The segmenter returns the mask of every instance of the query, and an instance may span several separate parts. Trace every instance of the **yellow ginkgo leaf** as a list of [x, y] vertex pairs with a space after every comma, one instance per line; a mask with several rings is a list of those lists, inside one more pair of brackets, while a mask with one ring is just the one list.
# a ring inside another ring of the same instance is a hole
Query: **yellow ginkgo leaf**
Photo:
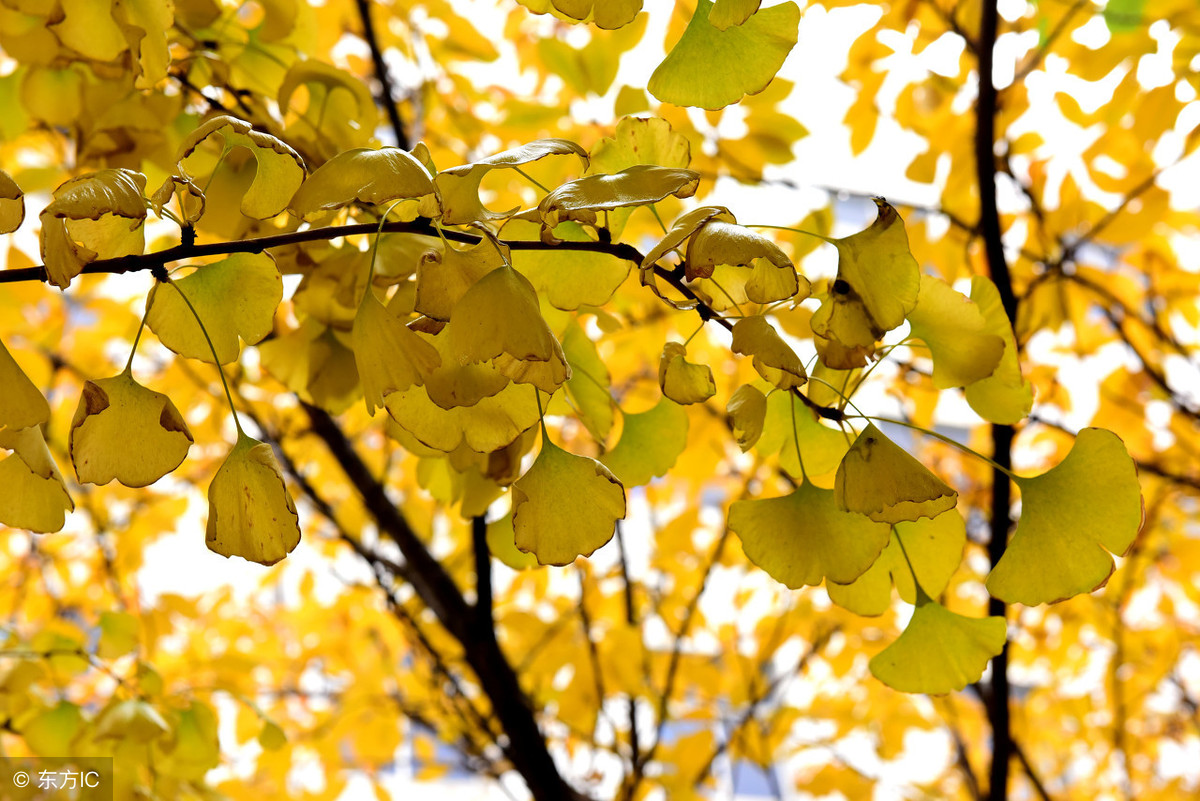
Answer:
[[611, 539], [616, 521], [625, 517], [626, 504], [624, 487], [607, 467], [593, 459], [569, 453], [544, 438], [542, 448], [532, 467], [513, 485], [513, 526], [516, 548], [534, 555], [540, 564], [569, 565], [579, 556], [588, 556]]
[[836, 506], [833, 491], [818, 488], [806, 482], [789, 494], [778, 498], [735, 501], [728, 511], [728, 526], [740, 537], [747, 557], [775, 579], [794, 590], [807, 585], [818, 585], [825, 579], [845, 584], [854, 581], [874, 563], [887, 543], [890, 529], [886, 524], [874, 522], [862, 515], [843, 511]]
[[664, 476], [672, 468], [687, 445], [688, 417], [682, 406], [664, 397], [656, 406], [646, 412], [624, 415], [622, 434], [617, 445], [602, 457], [602, 461], [626, 487], [648, 484], [652, 478]]
[[754, 386], [747, 384], [738, 388], [731, 396], [727, 404], [727, 411], [730, 416], [735, 437], [740, 448], [744, 452], [755, 445], [762, 433], [766, 415], [768, 401], [766, 396]]
[[290, 200], [288, 208], [296, 216], [310, 222], [329, 212], [357, 202], [379, 205], [402, 199], [415, 200], [413, 212], [418, 216], [437, 217], [439, 212], [436, 190], [431, 177], [422, 164], [407, 151], [392, 147], [378, 149], [356, 148], [339, 153], [314, 171]]
[[898, 639], [870, 660], [869, 667], [872, 674], [886, 685], [903, 692], [941, 695], [960, 690], [979, 679], [990, 660], [1002, 652], [1006, 639], [1006, 625], [1003, 617], [971, 618], [951, 612], [921, 592], [920, 597], [907, 627]]
[[859, 435], [839, 466], [835, 481], [835, 495], [839, 508], [866, 515], [875, 521], [891, 523], [916, 520], [922, 517], [935, 517], [954, 507], [957, 501], [957, 493], [906, 451], [886, 437], [874, 424], [869, 424]]
[[281, 471], [270, 445], [255, 440], [240, 432], [238, 440], [213, 478], [208, 491], [209, 513], [206, 531], [206, 544], [210, 550], [227, 557], [236, 556], [264, 565], [276, 564], [295, 548], [301, 539], [296, 507], [285, 486]]
[[1014, 479], [1021, 492], [1021, 517], [1004, 553], [986, 580], [988, 592], [1006, 602], [1033, 605], [1052, 603], [1095, 590], [1106, 583], [1115, 566], [1111, 554], [1124, 555], [1132, 545], [1144, 520], [1144, 509], [1136, 467], [1120, 438], [1109, 430], [1088, 428], [1080, 431], [1067, 456], [1060, 464], [1040, 476]]
[[734, 222], [736, 218], [727, 208], [718, 206], [703, 206], [685, 213], [675, 220], [671, 228], [664, 236], [646, 255], [640, 266], [643, 271], [651, 269], [656, 262], [671, 251], [679, 247], [698, 230], [711, 220]]
[[65, 523], [65, 513], [74, 509], [74, 505], [68, 493], [62, 476], [54, 462], [39, 426], [35, 425], [24, 429], [0, 428], [0, 447], [13, 451], [0, 462], [0, 486], [5, 488], [0, 494], [0, 524], [42, 533], [59, 531]]
[[[540, 250], [516, 250], [511, 257], [515, 269], [527, 277], [542, 297], [552, 306], [560, 310], [573, 311], [583, 306], [604, 306], [629, 275], [632, 263], [607, 253], [562, 249], [544, 249]], [[540, 235], [540, 224], [519, 218], [513, 218], [504, 228], [505, 237], [536, 241]], [[566, 242], [593, 242], [592, 238], [584, 227], [575, 222], [567, 221], [557, 226], [553, 232], [554, 238]], [[613, 215], [608, 221], [613, 227]]]
[[[213, 355], [204, 333], [206, 329], [221, 364], [237, 361], [239, 353], [238, 336], [248, 344], [257, 343], [273, 330], [275, 310], [282, 298], [282, 280], [272, 257], [264, 253], [233, 254], [224, 260], [201, 266], [189, 275], [166, 284], [155, 284], [148, 297], [149, 310], [145, 321], [166, 347], [185, 357], [212, 362]], [[178, 294], [183, 292], [196, 314]], [[196, 315], [203, 321], [204, 329], [196, 322]]]
[[97, 655], [105, 659], [114, 659], [132, 651], [136, 648], [139, 639], [140, 625], [137, 617], [127, 612], [106, 611], [101, 613], [99, 623], [100, 634], [97, 645]]
[[94, 739], [99, 740], [124, 740], [139, 744], [145, 744], [157, 739], [170, 731], [170, 727], [159, 712], [147, 702], [139, 699], [128, 699], [123, 701], [115, 702], [100, 712], [95, 723]]
[[50, 757], [59, 757], [70, 752], [72, 745], [84, 724], [84, 718], [78, 706], [65, 700], [61, 700], [54, 707], [42, 710], [24, 723], [20, 733], [27, 747], [37, 756]]
[[493, 212], [485, 208], [479, 198], [479, 187], [484, 176], [493, 169], [518, 167], [551, 155], [576, 154], [587, 166], [589, 154], [576, 143], [563, 139], [541, 139], [475, 162], [439, 172], [434, 180], [442, 201], [442, 222], [450, 226], [477, 221], [487, 221], [501, 219], [512, 215], [517, 209], [501, 213]]
[[69, 444], [71, 457], [80, 483], [106, 484], [114, 479], [128, 487], [146, 487], [182, 464], [194, 439], [178, 410], [167, 396], [142, 386], [127, 371], [113, 377], [86, 381], [71, 426]]
[[173, 196], [178, 198], [183, 221], [187, 223], [194, 223], [202, 217], [206, 206], [206, 199], [202, 190], [191, 180], [175, 175], [171, 175], [166, 178], [161, 186], [150, 198], [150, 205], [158, 215], [163, 216], [163, 209], [170, 201]]
[[796, 296], [796, 300], [802, 300], [810, 294], [808, 279], [797, 276], [794, 265], [785, 253], [774, 243], [753, 231], [736, 224], [717, 219], [709, 219], [692, 235], [687, 250], [685, 269], [687, 278], [710, 277], [716, 265], [753, 266], [762, 270], [753, 283], [747, 286], [747, 294], [750, 300], [757, 303], [768, 303]]
[[531, 360], [519, 359], [508, 353], [501, 353], [493, 359], [492, 363], [503, 376], [518, 384], [530, 384], [548, 394], [554, 394], [571, 376], [571, 370], [560, 342], [553, 335], [550, 340], [552, 351], [551, 359], [545, 360]]
[[690, 170], [641, 164], [633, 166], [611, 175], [591, 175], [563, 184], [545, 196], [537, 208], [543, 224], [543, 240], [554, 241], [550, 230], [567, 219], [594, 226], [598, 219], [598, 213], [626, 207], [654, 204], [670, 196], [685, 198], [693, 196], [699, 184], [700, 174]]
[[21, 369], [1, 340], [0, 343], [0, 385], [5, 389], [0, 394], [0, 429], [7, 428], [12, 430], [21, 429], [41, 424], [49, 419], [50, 411], [48, 403], [45, 398]]
[[551, 0], [553, 7], [566, 16], [579, 21], [590, 21], [600, 28], [610, 30], [620, 28], [632, 21], [641, 9], [643, 4], [642, 0]]
[[807, 382], [807, 375], [803, 364], [793, 349], [783, 339], [762, 315], [742, 317], [734, 326], [732, 332], [732, 349], [735, 353], [752, 356], [752, 363], [757, 372], [767, 381], [784, 390], [802, 386]]
[[[807, 474], [808, 480], [820, 487], [832, 488], [836, 471], [850, 445], [843, 431], [824, 425], [817, 416], [794, 392], [777, 392], [770, 393], [767, 399], [767, 408], [761, 436], [756, 445], [757, 452], [765, 457], [778, 454], [779, 466], [793, 479], [801, 479]], [[803, 453], [805, 471], [801, 470], [798, 452]]]
[[145, 199], [142, 195], [147, 181], [142, 173], [121, 168], [103, 170], [69, 179], [54, 190], [54, 198], [39, 215], [41, 226], [41, 253], [50, 282], [62, 289], [92, 261], [142, 253], [144, 246]]
[[649, 164], [673, 168], [686, 168], [690, 162], [690, 145], [686, 137], [675, 131], [667, 120], [656, 117], [627, 117], [618, 121], [613, 137], [603, 139], [592, 148], [588, 174], [614, 174], [629, 167], [641, 164]]
[[664, 346], [659, 365], [659, 383], [664, 395], [677, 403], [684, 404], [702, 403], [717, 393], [711, 368], [707, 365], [695, 364], [687, 361], [685, 345], [677, 342], [669, 341]]
[[826, 586], [830, 598], [834, 603], [859, 615], [873, 616], [883, 614], [891, 605], [891, 589], [894, 582], [900, 598], [913, 605], [918, 599], [913, 574], [928, 596], [937, 597], [945, 588], [951, 576], [961, 563], [966, 536], [964, 519], [957, 511], [949, 510], [933, 518], [922, 518], [916, 521], [898, 523], [894, 527], [888, 544], [870, 569], [852, 583], [846, 585], [829, 582]]
[[384, 399], [387, 394], [421, 384], [441, 363], [441, 357], [434, 347], [405, 325], [403, 321], [386, 308], [369, 288], [359, 307], [351, 332], [351, 342], [368, 412], [373, 417], [376, 408], [384, 405]]
[[480, 278], [505, 264], [510, 255], [509, 249], [506, 245], [495, 246], [486, 240], [461, 250], [447, 243], [440, 249], [430, 249], [421, 256], [416, 270], [416, 291], [415, 310], [435, 320], [448, 321], [454, 306], [462, 297]]
[[[296, 90], [303, 86], [309, 90], [309, 108], [313, 107], [314, 102], [328, 102], [335, 91], [343, 97], [352, 98], [353, 120], [359, 129], [373, 133], [378, 117], [374, 99], [367, 85], [354, 75], [317, 59], [309, 58], [294, 62], [280, 82], [277, 97], [280, 110], [285, 113], [291, 108], [291, 102]], [[313, 93], [314, 87], [319, 96], [315, 97]], [[343, 104], [342, 109], [350, 110]]]
[[[899, 326], [916, 305], [920, 288], [920, 268], [910, 251], [903, 221], [892, 206], [880, 198], [875, 198], [879, 216], [870, 227], [854, 235], [834, 241], [839, 253], [838, 273], [829, 294], [812, 318], [812, 330], [817, 337], [833, 342], [842, 349], [861, 352], [864, 360], [873, 350], [874, 343], [888, 331]], [[822, 360], [832, 367], [862, 366], [860, 364], [832, 364], [822, 355]]]
[[441, 408], [449, 410], [458, 407], [473, 406], [482, 399], [494, 396], [509, 385], [509, 379], [490, 361], [463, 365], [453, 358], [448, 343], [449, 337], [444, 334], [433, 336], [421, 334], [439, 353], [440, 365], [427, 376], [424, 385], [430, 399]]
[[243, 147], [249, 150], [257, 165], [257, 170], [248, 190], [242, 197], [240, 207], [242, 214], [255, 219], [269, 219], [283, 210], [302, 184], [306, 171], [303, 159], [289, 146], [273, 136], [253, 129], [250, 123], [227, 115], [220, 115], [210, 119], [184, 138], [179, 149], [177, 159], [180, 174], [186, 179], [195, 179], [195, 175], [187, 171], [187, 164], [193, 163], [192, 155], [204, 140], [215, 135], [224, 141], [223, 153], [235, 147]]
[[16, 183], [7, 172], [0, 170], [0, 234], [7, 234], [17, 230], [23, 221], [25, 216], [24, 194]]
[[1000, 362], [1005, 348], [1004, 339], [991, 332], [982, 312], [976, 304], [939, 278], [922, 274], [917, 304], [908, 315], [912, 336], [921, 339], [929, 347], [933, 362], [932, 381], [937, 388], [963, 387], [993, 374]]
[[1004, 311], [998, 290], [993, 282], [985, 276], [975, 276], [972, 280], [970, 296], [984, 317], [987, 331], [1000, 337], [1004, 343], [1004, 351], [994, 372], [965, 388], [965, 397], [973, 410], [988, 421], [1003, 424], [1013, 424], [1025, 418], [1032, 408], [1033, 392], [1030, 383], [1022, 377], [1013, 329]]
[[[679, 41], [650, 77], [647, 87], [651, 94], [660, 101], [677, 105], [716, 109], [738, 102], [744, 95], [761, 92], [773, 79], [797, 40], [800, 11], [794, 2], [787, 2], [752, 13], [740, 24], [718, 28], [709, 17], [713, 12], [713, 0], [698, 0], [692, 18]], [[725, 21], [718, 15], [718, 22]]]
[[387, 395], [384, 400], [385, 407], [397, 424], [426, 446], [449, 454], [463, 445], [476, 453], [487, 454], [505, 447], [538, 422], [540, 417], [533, 389], [519, 384], [508, 383], [493, 395], [481, 398], [472, 405], [444, 408], [431, 400], [427, 387], [414, 387]]
[[467, 290], [453, 308], [446, 332], [449, 350], [461, 365], [491, 360], [503, 353], [522, 361], [547, 361], [555, 356], [554, 337], [541, 315], [536, 292], [528, 280], [508, 265], [486, 274]]

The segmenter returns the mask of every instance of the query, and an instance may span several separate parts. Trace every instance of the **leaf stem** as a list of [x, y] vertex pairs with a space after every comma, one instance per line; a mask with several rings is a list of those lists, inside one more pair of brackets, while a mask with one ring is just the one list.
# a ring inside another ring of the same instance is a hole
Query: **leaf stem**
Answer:
[[793, 432], [793, 441], [803, 481], [806, 483], [811, 483], [807, 475], [803, 461], [799, 444], [798, 427], [796, 415], [796, 401], [790, 392], [787, 395], [790, 407]]
[[131, 374], [131, 370], [132, 362], [148, 317], [149, 308], [149, 304], [147, 303], [133, 342], [127, 362], [123, 371], [124, 374]]
[[806, 235], [820, 239], [830, 244], [836, 245], [838, 240], [816, 233], [793, 227], [759, 224], [750, 224], [742, 226], [748, 228], [758, 228], [787, 231]]
[[231, 392], [219, 358], [216, 352], [215, 347], [198, 313], [186, 295], [169, 276], [164, 276], [160, 281], [171, 286], [180, 296], [191, 312], [199, 327], [206, 341], [213, 356], [230, 409], [240, 439], [247, 436], [241, 426]]
[[552, 191], [544, 185], [519, 167], [513, 165], [512, 169], [523, 177], [539, 189], [548, 194]]

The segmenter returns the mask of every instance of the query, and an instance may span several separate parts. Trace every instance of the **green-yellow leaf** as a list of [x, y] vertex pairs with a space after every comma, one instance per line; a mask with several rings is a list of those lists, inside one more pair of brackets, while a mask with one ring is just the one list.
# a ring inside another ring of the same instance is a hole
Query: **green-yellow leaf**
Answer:
[[649, 483], [652, 478], [664, 476], [674, 465], [687, 444], [688, 416], [682, 406], [664, 397], [656, 406], [646, 412], [625, 415], [621, 437], [616, 446], [602, 457], [603, 461], [624, 486], [630, 487]]
[[571, 368], [571, 376], [566, 383], [566, 392], [574, 405], [579, 419], [599, 444], [605, 442], [614, 422], [613, 403], [610, 391], [611, 381], [608, 370], [595, 345], [578, 322], [572, 321], [563, 332], [562, 345], [567, 361]]
[[162, 774], [199, 782], [212, 769], [220, 763], [220, 750], [218, 736], [218, 724], [216, 716], [208, 704], [193, 700], [189, 707], [172, 714], [173, 724], [170, 738], [159, 743], [154, 753], [156, 770]]
[[264, 253], [233, 254], [224, 260], [201, 266], [186, 277], [172, 281], [170, 285], [155, 284], [148, 298], [149, 310], [146, 323], [166, 347], [183, 356], [209, 362], [213, 361], [212, 351], [195, 316], [179, 293], [183, 292], [200, 318], [222, 365], [236, 361], [239, 353], [238, 336], [248, 344], [257, 343], [273, 331], [275, 310], [282, 298], [282, 280], [272, 257]]
[[747, 384], [738, 388], [731, 396], [727, 404], [727, 411], [730, 416], [736, 440], [743, 452], [754, 446], [762, 434], [768, 404], [767, 397], [754, 386]]
[[[710, 18], [714, 8], [711, 0], [698, 0], [693, 16], [679, 41], [651, 76], [648, 85], [649, 92], [660, 101], [677, 105], [716, 109], [738, 102], [743, 96], [760, 92], [769, 84], [796, 43], [800, 13], [795, 3], [789, 2], [756, 11], [739, 24], [720, 28]], [[722, 11], [716, 22], [724, 22]]]
[[597, 27], [610, 30], [622, 27], [632, 21], [641, 9], [643, 4], [642, 0], [551, 0], [553, 7], [566, 16], [579, 21], [591, 20]]
[[168, 397], [138, 384], [128, 371], [113, 377], [85, 382], [71, 426], [69, 441], [70, 454], [80, 483], [106, 484], [115, 479], [129, 487], [146, 487], [172, 471], [183, 462], [194, 439], [178, 410]]
[[34, 754], [44, 757], [62, 757], [71, 753], [74, 740], [83, 727], [84, 722], [82, 714], [78, 706], [63, 699], [54, 707], [40, 712], [25, 724], [21, 731], [26, 744]]
[[487, 221], [501, 219], [512, 215], [517, 209], [499, 213], [490, 211], [483, 206], [478, 194], [481, 181], [491, 169], [518, 167], [551, 155], [565, 155], [575, 153], [587, 167], [588, 153], [576, 143], [563, 139], [541, 139], [475, 162], [442, 171], [433, 179], [442, 199], [442, 223], [449, 225], [463, 224], [476, 221]]
[[1033, 394], [1031, 384], [1022, 377], [1013, 329], [1004, 311], [998, 290], [991, 280], [983, 276], [975, 276], [972, 280], [970, 296], [984, 317], [987, 331], [1000, 337], [1004, 343], [1004, 351], [994, 373], [966, 387], [965, 396], [972, 409], [987, 421], [1003, 424], [1013, 424], [1025, 418], [1032, 408]]
[[505, 266], [486, 274], [465, 292], [453, 309], [445, 335], [451, 352], [461, 364], [487, 361], [504, 353], [522, 361], [549, 361], [554, 355], [554, 336], [542, 317], [536, 292], [528, 280], [509, 266]]
[[533, 465], [513, 486], [513, 524], [516, 548], [534, 554], [541, 564], [568, 565], [579, 556], [588, 556], [611, 539], [616, 521], [625, 517], [626, 509], [625, 492], [621, 483], [607, 467], [593, 459], [568, 453], [544, 438], [542, 449]]
[[803, 478], [796, 446], [803, 453], [804, 467], [809, 478], [820, 486], [832, 487], [834, 474], [849, 446], [844, 433], [823, 424], [812, 410], [791, 392], [776, 392], [769, 394], [762, 434], [755, 449], [764, 457], [778, 454], [779, 464], [792, 478], [799, 479]]
[[379, 149], [355, 148], [338, 154], [315, 170], [292, 197], [288, 209], [299, 218], [310, 222], [331, 211], [342, 208], [357, 201], [378, 206], [402, 199], [413, 199], [415, 214], [426, 217], [436, 217], [439, 213], [436, 191], [432, 179], [422, 164], [407, 151], [392, 147]]
[[287, 742], [287, 738], [281, 727], [277, 723], [267, 720], [263, 725], [257, 739], [262, 748], [267, 751], [276, 751], [283, 747]]
[[1110, 553], [1122, 555], [1131, 547], [1144, 520], [1144, 509], [1135, 465], [1118, 435], [1104, 429], [1088, 428], [1080, 431], [1067, 457], [1058, 465], [1040, 476], [1014, 479], [1021, 492], [1021, 517], [1006, 550], [986, 580], [988, 592], [1006, 602], [1033, 605], [1052, 603], [1095, 590], [1106, 583], [1115, 566]]
[[159, 712], [147, 702], [139, 699], [129, 699], [111, 704], [98, 715], [95, 726], [94, 739], [99, 740], [124, 740], [141, 745], [154, 741], [170, 731], [170, 727]]
[[832, 602], [859, 615], [871, 616], [882, 615], [891, 605], [891, 589], [894, 582], [900, 598], [913, 605], [918, 599], [913, 573], [928, 596], [936, 597], [942, 593], [961, 561], [966, 538], [965, 524], [958, 512], [951, 510], [932, 518], [922, 518], [916, 521], [898, 523], [894, 527], [888, 544], [870, 569], [851, 584], [827, 583], [826, 588]]
[[753, 366], [763, 379], [784, 390], [802, 386], [807, 382], [807, 375], [802, 362], [794, 351], [762, 315], [755, 315], [741, 318], [733, 327], [731, 347], [734, 353], [751, 356]]
[[5, 389], [0, 395], [0, 427], [15, 430], [37, 425], [45, 422], [49, 419], [50, 411], [48, 403], [30, 379], [25, 374], [2, 342], [0, 340], [0, 385]]
[[[877, 197], [878, 217], [870, 227], [852, 236], [835, 241], [839, 256], [838, 272], [828, 297], [813, 316], [811, 324], [823, 362], [828, 366], [841, 369], [863, 366], [874, 347], [874, 343], [888, 331], [899, 326], [916, 305], [921, 284], [919, 266], [910, 251], [903, 221], [892, 206]], [[830, 341], [835, 347], [831, 350], [823, 345], [821, 339]], [[834, 353], [845, 358], [833, 358]]]
[[0, 487], [4, 487], [4, 492], [0, 493], [0, 524], [42, 533], [59, 531], [65, 523], [65, 512], [74, 510], [74, 504], [67, 492], [63, 478], [54, 462], [43, 436], [40, 426], [35, 425], [24, 429], [0, 429], [0, 447], [13, 451], [0, 462]]
[[908, 316], [912, 335], [924, 341], [929, 348], [933, 363], [932, 381], [938, 389], [966, 386], [993, 374], [1000, 363], [1005, 347], [1004, 339], [991, 332], [982, 312], [974, 302], [954, 289], [945, 281], [930, 275], [921, 275], [918, 302]]
[[716, 394], [716, 388], [711, 368], [707, 365], [690, 363], [686, 359], [686, 347], [678, 342], [668, 341], [664, 346], [659, 365], [659, 383], [664, 395], [677, 403], [684, 404], [702, 403]]
[[874, 424], [867, 424], [841, 462], [835, 480], [835, 495], [839, 508], [866, 515], [873, 520], [892, 524], [927, 517], [935, 517], [954, 507], [957, 501], [957, 493], [909, 453], [886, 437]]
[[980, 678], [989, 661], [1003, 650], [1006, 638], [1006, 625], [1003, 617], [969, 618], [952, 612], [927, 597], [921, 597], [908, 626], [898, 639], [870, 660], [869, 667], [875, 677], [894, 689], [911, 693], [944, 694], [961, 689]]
[[723, 31], [732, 26], [741, 25], [755, 13], [759, 8], [761, 0], [715, 0], [714, 4], [708, 15], [708, 20], [711, 25], [719, 30]]
[[503, 517], [486, 525], [486, 538], [489, 550], [492, 555], [513, 570], [522, 570], [537, 567], [539, 563], [537, 557], [532, 553], [524, 552], [518, 549], [515, 543], [515, 533], [513, 523], [513, 516], [511, 511]]
[[178, 166], [183, 177], [193, 179], [195, 175], [186, 171], [192, 155], [204, 140], [215, 135], [220, 137], [224, 144], [222, 152], [226, 152], [235, 147], [246, 147], [256, 161], [257, 169], [249, 188], [240, 201], [241, 213], [255, 219], [269, 219], [283, 210], [302, 184], [306, 170], [303, 160], [293, 149], [275, 137], [253, 129], [249, 123], [230, 116], [220, 115], [207, 121], [186, 137], [181, 143], [177, 158]]
[[426, 387], [413, 387], [407, 390], [391, 393], [385, 397], [385, 406], [395, 421], [424, 445], [446, 453], [453, 452], [462, 445], [477, 453], [491, 453], [510, 444], [540, 419], [533, 388], [510, 382], [493, 395], [481, 399], [472, 405], [444, 408], [431, 400]]
[[[556, 249], [552, 250], [517, 250], [512, 255], [512, 265], [527, 278], [550, 305], [561, 310], [574, 311], [583, 306], [604, 306], [629, 275], [631, 262], [604, 253]], [[582, 226], [572, 221], [560, 223], [552, 232], [555, 239], [563, 241], [593, 241]], [[507, 224], [503, 232], [506, 236], [527, 239], [538, 240], [540, 226], [518, 218]]]
[[300, 539], [296, 507], [285, 486], [280, 468], [270, 446], [239, 433], [238, 440], [211, 482], [208, 493], [209, 514], [206, 532], [206, 543], [210, 550], [227, 557], [236, 556], [265, 565], [271, 565], [281, 560], [296, 547]]
[[106, 611], [101, 613], [99, 621], [100, 635], [97, 647], [97, 655], [103, 659], [114, 659], [133, 651], [139, 640], [140, 627], [137, 617], [126, 612]]
[[833, 492], [805, 483], [788, 495], [778, 498], [736, 501], [730, 506], [727, 525], [740, 537], [747, 557], [775, 579], [793, 590], [808, 585], [818, 585], [825, 579], [845, 584], [854, 581], [874, 563], [887, 543], [890, 527], [857, 514], [843, 511], [836, 506]]
[[415, 311], [437, 320], [449, 321], [453, 307], [480, 278], [503, 265], [510, 254], [507, 246], [502, 245], [498, 247], [487, 241], [482, 241], [460, 251], [448, 243], [440, 250], [431, 249], [422, 255], [417, 266]]

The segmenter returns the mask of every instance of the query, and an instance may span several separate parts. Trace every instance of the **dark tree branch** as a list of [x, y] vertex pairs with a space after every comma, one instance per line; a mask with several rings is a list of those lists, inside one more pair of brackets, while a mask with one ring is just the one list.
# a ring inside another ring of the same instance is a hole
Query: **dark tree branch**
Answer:
[[475, 605], [477, 625], [481, 628], [494, 629], [490, 550], [487, 541], [487, 526], [484, 515], [478, 515], [471, 519], [472, 541], [476, 579], [476, 598]]
[[377, 100], [384, 109], [397, 141], [397, 147], [407, 150], [411, 147], [404, 124], [400, 118], [388, 71], [370, 13], [370, 0], [355, 0], [363, 28], [363, 37], [370, 49], [375, 75], [381, 86]]
[[[993, 80], [994, 51], [998, 27], [998, 11], [996, 2], [981, 2], [980, 30], [977, 51], [978, 93], [974, 147], [980, 207], [979, 225], [991, 277], [998, 290], [1003, 307], [1010, 324], [1017, 320], [1017, 302], [1003, 248], [1002, 233], [996, 197], [995, 119], [998, 111], [998, 96]], [[987, 712], [992, 731], [992, 760], [989, 775], [988, 801], [1006, 801], [1012, 752], [1008, 667], [1008, 642], [992, 663], [991, 691], [987, 698]], [[988, 552], [990, 564], [994, 567], [1004, 554], [1011, 525], [1011, 486], [1007, 474], [999, 468], [1010, 468], [1014, 428], [1007, 425], [993, 425], [991, 431], [992, 457], [1000, 467], [993, 470], [990, 533]], [[1007, 618], [1006, 604], [999, 599], [989, 598], [988, 615]]]

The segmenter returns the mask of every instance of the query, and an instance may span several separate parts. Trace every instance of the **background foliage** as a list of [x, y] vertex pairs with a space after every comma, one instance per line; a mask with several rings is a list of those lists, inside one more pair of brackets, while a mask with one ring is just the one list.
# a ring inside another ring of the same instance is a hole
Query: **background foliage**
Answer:
[[[6, 753], [114, 755], [119, 798], [332, 798], [367, 785], [386, 798], [398, 771], [428, 779], [463, 770], [493, 777], [513, 795], [686, 798], [754, 783], [785, 797], [1179, 798], [1196, 790], [1200, 682], [1196, 651], [1197, 279], [1195, 165], [1200, 14], [1192, 0], [846, 3], [679, 2], [641, 11], [639, 2], [290, 2], [4, 0], [0, 5], [0, 223], [10, 230], [0, 296], [0, 417], [4, 648], [0, 656], [0, 734]], [[778, 536], [813, 515], [837, 529], [838, 466], [864, 420], [843, 421], [849, 388], [861, 410], [920, 427], [883, 426], [949, 487], [890, 452], [884, 477], [920, 476], [896, 491], [927, 514], [957, 491], [947, 533], [901, 517], [936, 545], [878, 552], [872, 589], [787, 578], [794, 548]], [[602, 177], [643, 163], [663, 168], [620, 187], [638, 206], [605, 205]], [[1060, 543], [995, 574], [1018, 516], [1029, 541]], [[687, 219], [705, 230], [653, 252], [667, 230], [699, 203], [730, 207]], [[433, 379], [465, 352], [505, 373]], [[452, 309], [487, 274], [489, 295], [476, 294], [460, 332]], [[429, 398], [470, 389], [485, 398], [440, 411]], [[806, 84], [832, 72], [841, 83], [815, 100]], [[137, 382], [170, 398], [140, 394], [116, 374], [127, 361]], [[939, 433], [993, 458], [990, 464], [919, 430]], [[212, 363], [214, 351], [232, 390], [233, 418]], [[213, 328], [210, 345], [181, 297]], [[843, 165], [850, 187], [821, 186]], [[896, 268], [870, 268], [885, 244]]]

